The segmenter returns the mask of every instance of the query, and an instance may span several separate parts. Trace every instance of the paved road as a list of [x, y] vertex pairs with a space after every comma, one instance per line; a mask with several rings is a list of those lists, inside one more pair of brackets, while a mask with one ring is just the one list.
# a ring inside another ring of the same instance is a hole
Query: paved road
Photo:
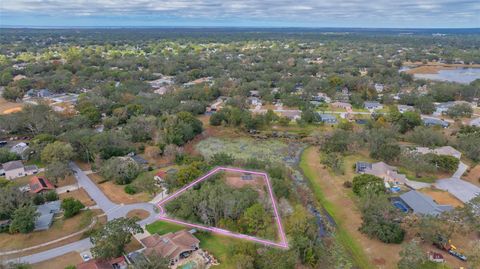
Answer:
[[[126, 216], [129, 211], [136, 209], [142, 209], [147, 211], [151, 214], [149, 217], [137, 223], [143, 226], [158, 220], [157, 215], [156, 206], [152, 203], [120, 204], [113, 203], [91, 180], [84, 171], [81, 170], [73, 161], [70, 166], [74, 173], [79, 185], [84, 188], [91, 198], [96, 202], [97, 206], [105, 212], [108, 220], [112, 220], [118, 218]], [[91, 241], [88, 238], [45, 251], [30, 255], [7, 261], [12, 262], [36, 263], [51, 259], [68, 253], [74, 251], [80, 252], [88, 249], [92, 247]]]
[[29, 263], [31, 264], [40, 262], [58, 257], [73, 251], [80, 252], [84, 250], [91, 249], [92, 245], [89, 238], [86, 238], [79, 241], [74, 242], [63, 246], [51, 249], [41, 252], [27, 256], [22, 257], [10, 260], [7, 262], [14, 262]]
[[452, 178], [456, 178], [460, 179], [463, 174], [465, 173], [468, 168], [468, 166], [464, 163], [460, 161], [459, 165], [456, 171], [453, 175]]

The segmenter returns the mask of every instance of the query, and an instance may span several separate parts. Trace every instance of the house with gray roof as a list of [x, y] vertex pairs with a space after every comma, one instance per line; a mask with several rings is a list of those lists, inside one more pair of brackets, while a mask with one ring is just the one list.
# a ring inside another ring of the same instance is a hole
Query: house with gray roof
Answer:
[[435, 118], [430, 118], [424, 117], [426, 118], [422, 118], [422, 120], [425, 126], [429, 127], [432, 126], [441, 126], [439, 127], [447, 128], [449, 125], [449, 123], [443, 120]]
[[433, 199], [426, 195], [414, 190], [408, 192], [403, 194], [399, 197], [412, 211], [414, 213], [426, 215], [433, 215], [435, 216], [453, 209], [453, 207], [449, 205], [440, 205], [436, 203]]
[[336, 119], [335, 115], [329, 114], [324, 114], [318, 113], [318, 119], [319, 121], [324, 123], [333, 124], [337, 123], [337, 117]]
[[61, 209], [61, 204], [60, 199], [56, 201], [48, 202], [44, 204], [37, 206], [37, 210], [38, 216], [35, 222], [35, 226], [34, 230], [36, 231], [45, 230], [49, 229], [51, 225], [56, 214], [60, 213]]
[[383, 108], [383, 105], [376, 101], [368, 101], [364, 102], [364, 108], [370, 110], [379, 110]]

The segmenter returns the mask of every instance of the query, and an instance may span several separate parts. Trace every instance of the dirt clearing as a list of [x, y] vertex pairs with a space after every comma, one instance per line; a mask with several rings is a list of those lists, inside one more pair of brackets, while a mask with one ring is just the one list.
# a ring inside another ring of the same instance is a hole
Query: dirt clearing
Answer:
[[421, 189], [420, 191], [430, 197], [434, 200], [439, 204], [444, 205], [450, 205], [454, 207], [459, 207], [463, 206], [463, 203], [448, 192], [440, 190], [428, 188], [429, 189]]

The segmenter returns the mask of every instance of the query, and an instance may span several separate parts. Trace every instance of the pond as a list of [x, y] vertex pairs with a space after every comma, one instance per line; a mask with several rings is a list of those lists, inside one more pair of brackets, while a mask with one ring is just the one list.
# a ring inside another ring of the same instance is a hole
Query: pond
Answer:
[[[480, 79], [480, 68], [472, 68], [468, 67], [466, 68], [461, 68], [447, 69], [439, 70], [438, 73], [426, 74], [414, 74], [414, 78], [421, 79], [426, 79], [439, 81], [443, 81], [454, 82], [464, 84], [468, 84], [477, 79]], [[400, 72], [409, 70], [411, 68], [405, 67], [401, 67]]]

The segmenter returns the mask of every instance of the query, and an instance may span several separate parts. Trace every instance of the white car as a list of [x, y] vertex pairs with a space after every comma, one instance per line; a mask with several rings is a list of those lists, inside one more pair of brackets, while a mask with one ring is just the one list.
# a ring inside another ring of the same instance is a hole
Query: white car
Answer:
[[91, 260], [91, 257], [87, 254], [83, 254], [82, 257], [83, 261], [87, 261]]

